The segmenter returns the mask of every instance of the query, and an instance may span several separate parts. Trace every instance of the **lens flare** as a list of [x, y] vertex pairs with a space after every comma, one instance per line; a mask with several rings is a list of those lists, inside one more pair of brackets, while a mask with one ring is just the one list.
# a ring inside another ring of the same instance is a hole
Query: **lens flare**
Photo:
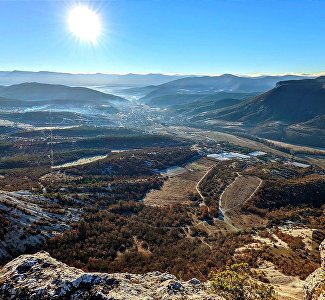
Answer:
[[93, 10], [86, 6], [82, 5], [78, 5], [70, 9], [68, 13], [68, 23], [69, 31], [74, 35], [80, 40], [86, 42], [93, 43], [91, 44], [96, 44], [101, 33], [102, 26], [101, 25], [101, 21], [99, 15]]

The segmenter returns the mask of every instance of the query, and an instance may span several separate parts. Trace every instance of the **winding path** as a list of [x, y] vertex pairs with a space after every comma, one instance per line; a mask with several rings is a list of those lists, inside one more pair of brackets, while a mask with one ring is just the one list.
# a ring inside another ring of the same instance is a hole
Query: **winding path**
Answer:
[[201, 183], [208, 174], [214, 167], [213, 165], [212, 167], [210, 167], [207, 171], [201, 178], [196, 185], [196, 189], [198, 193], [202, 200], [203, 205], [205, 202], [205, 198], [202, 194], [199, 188], [199, 187]]
[[[236, 230], [240, 229], [233, 225], [230, 219], [227, 215], [227, 213], [243, 205], [253, 197], [258, 190], [262, 184], [262, 179], [254, 176], [244, 176], [238, 173], [236, 174], [238, 175], [232, 183], [227, 186], [220, 196], [219, 201], [219, 209], [224, 217], [224, 221], [231, 227]], [[233, 204], [232, 206], [224, 208], [225, 204]], [[255, 186], [254, 190], [252, 191], [249, 189], [254, 187]]]

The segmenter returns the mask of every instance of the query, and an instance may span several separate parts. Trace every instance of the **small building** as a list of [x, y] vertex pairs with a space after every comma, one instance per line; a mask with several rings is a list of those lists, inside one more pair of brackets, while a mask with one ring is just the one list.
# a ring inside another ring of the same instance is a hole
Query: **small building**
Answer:
[[210, 154], [206, 156], [209, 158], [210, 158], [221, 161], [229, 160], [234, 159], [249, 159], [250, 157], [250, 156], [243, 154], [235, 152], [221, 152], [223, 153], [215, 154]]

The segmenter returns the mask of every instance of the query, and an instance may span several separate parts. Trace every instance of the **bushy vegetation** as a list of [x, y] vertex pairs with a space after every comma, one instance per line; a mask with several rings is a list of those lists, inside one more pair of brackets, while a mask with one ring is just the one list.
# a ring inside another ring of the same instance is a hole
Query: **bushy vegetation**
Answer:
[[325, 180], [324, 176], [318, 175], [309, 175], [301, 178], [266, 181], [253, 200], [255, 205], [259, 208], [270, 209], [274, 209], [291, 205], [297, 206], [298, 205], [309, 205], [313, 207], [319, 207], [324, 204], [325, 194]]
[[115, 153], [102, 160], [97, 161], [89, 165], [83, 165], [67, 169], [68, 173], [76, 175], [99, 175], [132, 176], [153, 175], [158, 171], [172, 166], [184, 164], [196, 156], [196, 152], [191, 150], [186, 147], [170, 147], [166, 148], [154, 148]]
[[228, 300], [271, 300], [275, 299], [275, 292], [273, 287], [259, 280], [264, 275], [259, 272], [252, 271], [247, 263], [242, 263], [238, 264], [234, 264], [226, 268], [226, 270], [219, 272], [210, 274], [210, 283], [212, 290], [220, 294]]
[[319, 169], [301, 169], [278, 163], [273, 163], [263, 164], [259, 163], [250, 168], [245, 171], [246, 174], [256, 176], [263, 179], [263, 183], [259, 190], [249, 202], [245, 203], [244, 211], [249, 211], [264, 216], [276, 213], [286, 208], [289, 213], [294, 208], [296, 209], [300, 207], [319, 208], [325, 204], [325, 177]]
[[286, 233], [278, 229], [276, 229], [274, 233], [283, 241], [288, 244], [289, 247], [293, 250], [303, 250], [305, 246], [305, 245], [300, 237], [296, 237]]
[[68, 177], [73, 175], [72, 179], [58, 183], [50, 181], [41, 181], [47, 192], [46, 196], [57, 200], [60, 206], [72, 206], [83, 209], [84, 214], [83, 221], [74, 224], [69, 231], [48, 241], [46, 248], [53, 256], [71, 265], [92, 271], [115, 272], [131, 272], [140, 273], [157, 270], [169, 272], [185, 279], [196, 277], [204, 280], [208, 278], [209, 270], [221, 268], [233, 259], [234, 250], [252, 240], [248, 234], [239, 235], [230, 233], [226, 235], [210, 236], [205, 232], [196, 229], [193, 223], [196, 208], [175, 205], [163, 208], [157, 207], [147, 207], [141, 201], [150, 189], [160, 189], [164, 179], [155, 171], [174, 165], [181, 165], [195, 157], [196, 152], [184, 147], [142, 149], [141, 151], [131, 151], [113, 154], [106, 159], [90, 164], [67, 169], [65, 173]]
[[169, 272], [181, 278], [186, 279], [196, 277], [204, 280], [208, 278], [209, 270], [224, 267], [232, 258], [236, 248], [251, 240], [248, 235], [227, 234], [228, 236], [221, 236], [211, 242], [211, 248], [198, 236], [194, 238], [187, 237], [185, 233], [186, 228], [192, 226], [192, 220], [187, 209], [181, 206], [172, 206], [167, 208], [147, 207], [140, 203], [122, 201], [112, 205], [106, 209], [87, 213], [83, 221], [73, 226], [72, 230], [65, 232], [62, 236], [58, 236], [48, 241], [46, 249], [53, 256], [71, 265], [91, 271], [116, 272], [127, 272], [142, 273], [156, 270]]

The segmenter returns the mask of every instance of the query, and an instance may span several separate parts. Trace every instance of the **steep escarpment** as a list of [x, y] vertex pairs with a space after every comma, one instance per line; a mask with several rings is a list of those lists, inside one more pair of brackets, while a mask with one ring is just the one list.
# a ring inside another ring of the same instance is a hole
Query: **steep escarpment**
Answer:
[[240, 132], [244, 130], [250, 134], [264, 138], [286, 141], [293, 143], [310, 145], [323, 147], [325, 142], [324, 133], [325, 98], [324, 77], [320, 77], [316, 79], [312, 79], [281, 81], [277, 83], [276, 87], [258, 96], [248, 100], [239, 102], [239, 104], [221, 109], [208, 110], [200, 113], [192, 117], [192, 121], [196, 122], [201, 125], [209, 125], [214, 124], [224, 129], [228, 129], [225, 126], [231, 122], [237, 124], [237, 127], [232, 126], [231, 129]]
[[211, 111], [196, 118], [200, 119], [213, 118], [218, 118], [230, 121], [235, 121], [242, 122], [247, 126], [255, 126], [266, 122], [281, 122], [285, 124], [294, 124], [302, 122], [306, 122], [325, 113], [324, 106], [325, 98], [324, 79], [321, 77], [317, 79], [294, 80], [278, 82], [276, 87], [269, 91], [250, 100], [243, 102], [235, 107], [228, 108], [223, 110]]

